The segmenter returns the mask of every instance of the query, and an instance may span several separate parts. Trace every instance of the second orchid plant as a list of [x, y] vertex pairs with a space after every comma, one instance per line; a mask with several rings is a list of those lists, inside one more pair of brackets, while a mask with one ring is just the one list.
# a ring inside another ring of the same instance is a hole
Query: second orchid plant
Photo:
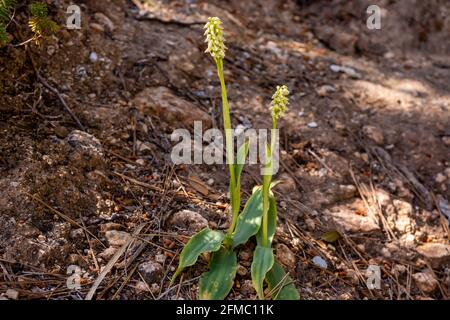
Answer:
[[185, 268], [194, 265], [201, 254], [208, 252], [212, 253], [209, 265], [209, 271], [201, 276], [199, 284], [199, 298], [219, 300], [225, 298], [233, 287], [237, 266], [237, 256], [235, 250], [238, 246], [246, 243], [252, 236], [256, 236], [257, 243], [251, 268], [252, 281], [260, 299], [264, 299], [264, 280], [267, 284], [267, 296], [276, 299], [299, 299], [298, 293], [290, 277], [285, 272], [280, 264], [275, 261], [271, 245], [276, 229], [277, 216], [276, 201], [271, 189], [273, 154], [275, 148], [276, 138], [277, 120], [286, 112], [288, 105], [288, 90], [286, 86], [279, 86], [272, 99], [271, 107], [273, 127], [270, 145], [266, 147], [266, 156], [263, 173], [263, 185], [255, 187], [252, 194], [241, 211], [240, 187], [240, 178], [249, 150], [249, 141], [238, 147], [237, 153], [234, 152], [233, 133], [223, 69], [226, 48], [223, 33], [222, 23], [218, 17], [211, 17], [205, 25], [205, 35], [208, 46], [206, 50], [213, 58], [216, 65], [218, 77], [221, 85], [223, 121], [225, 131], [226, 155], [229, 170], [230, 180], [229, 184], [232, 220], [227, 233], [207, 228], [203, 229], [190, 239], [180, 254], [179, 265], [172, 279], [172, 284]]

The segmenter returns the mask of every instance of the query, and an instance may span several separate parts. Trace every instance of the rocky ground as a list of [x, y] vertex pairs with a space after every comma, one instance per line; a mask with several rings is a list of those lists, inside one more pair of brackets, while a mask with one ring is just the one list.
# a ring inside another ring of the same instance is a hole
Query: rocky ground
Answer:
[[[228, 48], [225, 66], [234, 127], [269, 128], [268, 104], [275, 85], [286, 83], [291, 90], [291, 109], [281, 125], [281, 168], [276, 178], [283, 181], [276, 189], [280, 220], [275, 239], [275, 254], [290, 272], [303, 299], [447, 299], [450, 295], [450, 124], [449, 4], [445, 1], [378, 1], [382, 9], [382, 30], [367, 30], [365, 10], [371, 1], [211, 1], [86, 1], [81, 1], [82, 30], [62, 29], [38, 48], [34, 45], [0, 49], [0, 299], [196, 299], [198, 276], [206, 269], [206, 258], [185, 273], [180, 284], [169, 286], [181, 248], [194, 232], [206, 226], [225, 230], [230, 222], [227, 194], [228, 180], [225, 167], [201, 165], [173, 165], [170, 158], [172, 131], [178, 128], [192, 129], [193, 120], [202, 120], [204, 127], [221, 127], [220, 88], [210, 56], [204, 54], [203, 25], [210, 15], [223, 19]], [[253, 243], [240, 248], [238, 275], [229, 299], [256, 299], [249, 273]], [[243, 198], [247, 198], [253, 185], [261, 182], [257, 166], [247, 166], [243, 175]], [[381, 289], [368, 289], [366, 271], [371, 264], [381, 267]], [[52, 17], [62, 24], [69, 1], [49, 1]], [[71, 265], [80, 267], [80, 289], [67, 288], [67, 278], [72, 275]], [[26, 31], [18, 29], [17, 33], [26, 39]], [[62, 101], [74, 112], [71, 117]], [[27, 18], [18, 12], [17, 21]]]

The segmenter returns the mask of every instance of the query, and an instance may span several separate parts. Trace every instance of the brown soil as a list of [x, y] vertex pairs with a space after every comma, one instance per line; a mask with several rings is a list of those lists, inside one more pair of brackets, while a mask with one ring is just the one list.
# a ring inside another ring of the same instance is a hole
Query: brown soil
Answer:
[[[205, 258], [184, 274], [181, 286], [168, 287], [181, 249], [193, 231], [174, 226], [170, 217], [184, 208], [201, 214], [212, 228], [226, 229], [229, 222], [227, 199], [228, 178], [225, 167], [201, 165], [175, 166], [170, 162], [171, 132], [178, 128], [192, 129], [193, 119], [204, 119], [204, 126], [221, 127], [220, 88], [211, 59], [204, 53], [203, 24], [210, 15], [223, 19], [228, 48], [225, 67], [234, 126], [270, 127], [268, 107], [275, 85], [286, 83], [291, 90], [289, 115], [281, 122], [281, 170], [276, 177], [284, 181], [276, 188], [280, 223], [275, 239], [276, 254], [287, 266], [303, 299], [447, 299], [450, 295], [450, 252], [434, 259], [420, 249], [434, 243], [449, 246], [450, 154], [450, 41], [450, 4], [446, 1], [379, 1], [382, 11], [382, 30], [367, 30], [365, 10], [371, 1], [276, 1], [151, 1], [153, 5], [136, 8], [137, 1], [82, 1], [82, 30], [63, 29], [40, 45], [0, 48], [0, 296], [14, 289], [21, 299], [84, 299], [116, 250], [106, 239], [107, 230], [119, 230], [134, 234], [136, 241], [125, 251], [95, 291], [96, 299], [196, 299], [198, 278], [206, 268]], [[239, 262], [242, 266], [229, 299], [256, 299], [248, 271], [252, 243], [240, 249]], [[260, 180], [258, 168], [249, 166], [244, 171], [242, 188], [244, 200]], [[368, 290], [365, 282], [368, 265], [379, 265], [382, 272], [381, 289]], [[82, 267], [81, 289], [76, 291], [66, 287], [68, 265]], [[164, 270], [157, 280], [147, 280], [141, 263], [158, 260]], [[52, 18], [62, 24], [69, 1], [57, 1], [62, 9], [52, 6]], [[56, 94], [43, 85], [42, 79], [55, 89], [78, 118], [86, 132], [71, 117]], [[330, 244], [322, 239], [325, 233], [337, 230], [341, 237]], [[327, 263], [326, 270], [315, 265], [313, 258], [320, 255]], [[334, 65], [350, 67], [349, 73], [333, 71]], [[26, 40], [27, 30], [18, 30], [13, 34]], [[26, 22], [26, 14], [19, 11], [16, 20]], [[423, 273], [432, 279], [421, 284]], [[95, 51], [97, 61], [90, 58]]]

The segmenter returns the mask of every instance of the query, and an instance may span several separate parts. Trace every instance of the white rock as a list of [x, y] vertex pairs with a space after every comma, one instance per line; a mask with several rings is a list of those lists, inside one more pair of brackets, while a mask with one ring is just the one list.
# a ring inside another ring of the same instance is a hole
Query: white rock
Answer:
[[395, 54], [391, 51], [389, 51], [385, 53], [384, 56], [386, 59], [391, 59], [395, 57]]
[[313, 256], [312, 262], [317, 266], [324, 269], [327, 269], [327, 263], [323, 258], [319, 256], [315, 256], [314, 258]]
[[306, 125], [310, 128], [317, 128], [318, 126], [318, 124], [316, 122], [312, 121], [313, 122], [310, 122]]
[[96, 52], [91, 52], [89, 58], [89, 60], [93, 63], [94, 63], [98, 61], [98, 56]]
[[361, 78], [361, 75], [354, 69], [350, 67], [335, 65], [336, 64], [332, 64], [331, 66], [330, 64], [330, 68], [333, 72], [340, 73], [344, 73], [354, 78]]

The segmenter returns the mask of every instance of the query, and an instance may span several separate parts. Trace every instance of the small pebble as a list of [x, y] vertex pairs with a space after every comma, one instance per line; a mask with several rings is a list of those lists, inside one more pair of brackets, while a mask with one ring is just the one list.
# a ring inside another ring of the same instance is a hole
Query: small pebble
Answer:
[[5, 294], [6, 297], [13, 300], [17, 300], [19, 297], [19, 292], [16, 290], [12, 289], [8, 289]]
[[438, 173], [435, 178], [436, 183], [440, 184], [441, 183], [445, 182], [447, 178], [446, 175], [442, 174], [443, 173]]
[[90, 56], [89, 57], [90, 61], [93, 63], [97, 62], [98, 60], [98, 56], [96, 52], [91, 52]]
[[314, 258], [313, 256], [312, 262], [317, 266], [324, 269], [327, 269], [327, 263], [323, 258], [319, 256], [315, 256]]

